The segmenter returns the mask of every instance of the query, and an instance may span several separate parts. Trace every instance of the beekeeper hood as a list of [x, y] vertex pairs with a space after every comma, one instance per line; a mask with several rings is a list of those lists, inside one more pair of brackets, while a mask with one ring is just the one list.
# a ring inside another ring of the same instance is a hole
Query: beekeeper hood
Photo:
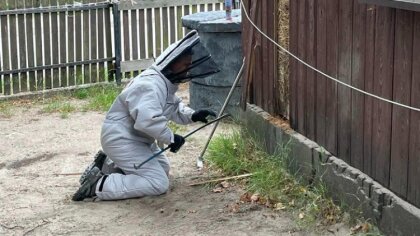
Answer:
[[[210, 54], [200, 41], [200, 38], [197, 31], [193, 30], [187, 34], [184, 38], [168, 47], [156, 60], [154, 67], [164, 74], [168, 80], [175, 84], [187, 82], [192, 79], [203, 78], [216, 73], [220, 71], [217, 65], [212, 58]], [[172, 65], [178, 62], [179, 59], [186, 58], [191, 59], [187, 66], [180, 71], [173, 71]]]

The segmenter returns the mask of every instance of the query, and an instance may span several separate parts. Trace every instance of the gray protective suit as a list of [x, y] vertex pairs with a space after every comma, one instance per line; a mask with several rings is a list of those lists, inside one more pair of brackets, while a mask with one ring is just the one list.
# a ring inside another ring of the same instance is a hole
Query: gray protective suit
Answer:
[[[156, 144], [156, 140], [168, 145], [173, 142], [174, 134], [167, 125], [169, 119], [179, 124], [188, 124], [192, 122], [191, 117], [194, 111], [183, 104], [175, 94], [178, 88], [178, 84], [194, 78], [201, 78], [220, 71], [211, 56], [200, 42], [199, 36], [196, 31], [192, 31], [181, 40], [173, 44], [159, 56], [153, 66], [142, 73], [131, 81], [116, 99], [107, 114], [102, 128], [101, 139], [102, 148], [107, 155], [124, 173], [105, 174], [98, 182], [95, 192], [99, 199], [112, 200], [163, 194], [168, 190], [169, 184], [168, 176], [170, 167], [167, 157], [163, 154], [149, 161], [138, 169], [134, 169], [134, 164], [142, 163], [154, 154], [160, 151]], [[183, 73], [174, 74], [169, 69], [172, 62], [176, 61], [180, 56], [187, 53], [192, 56], [191, 66]]]
[[173, 84], [159, 72], [154, 66], [132, 80], [117, 98], [108, 113], [102, 127], [101, 142], [103, 150], [116, 165], [123, 170], [125, 174], [114, 173], [109, 175], [105, 181], [99, 180], [96, 191], [98, 198], [105, 200], [123, 199], [151, 195], [159, 195], [165, 193], [169, 186], [168, 176], [170, 167], [167, 157], [163, 154], [145, 164], [138, 170], [134, 169], [134, 164], [139, 164], [160, 150], [155, 143], [156, 140], [168, 145], [173, 139], [173, 134], [166, 124], [170, 120], [180, 124], [186, 124], [191, 123], [191, 116], [194, 111], [183, 104], [175, 94], [179, 86]]

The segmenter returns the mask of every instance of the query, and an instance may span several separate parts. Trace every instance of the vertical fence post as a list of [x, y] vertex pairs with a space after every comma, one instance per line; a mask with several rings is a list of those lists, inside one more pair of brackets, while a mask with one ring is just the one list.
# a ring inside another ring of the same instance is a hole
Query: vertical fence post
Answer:
[[120, 18], [120, 13], [118, 7], [118, 3], [113, 3], [113, 8], [114, 28], [114, 32], [115, 52], [115, 69], [114, 67], [115, 73], [115, 78], [118, 85], [122, 84], [121, 83], [121, 70], [120, 66], [121, 60], [121, 39]]

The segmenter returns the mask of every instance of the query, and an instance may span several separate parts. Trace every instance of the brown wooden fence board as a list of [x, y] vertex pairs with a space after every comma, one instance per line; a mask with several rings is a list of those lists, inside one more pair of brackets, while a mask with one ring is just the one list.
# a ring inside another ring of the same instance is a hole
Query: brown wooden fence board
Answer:
[[[277, 62], [277, 47], [273, 43], [268, 41], [268, 56], [269, 60], [268, 67], [268, 78], [270, 82], [268, 86], [268, 94], [276, 94], [280, 91], [278, 87], [277, 78], [277, 70], [275, 62]], [[277, 24], [274, 22], [277, 22], [277, 11], [273, 11], [272, 9], [278, 9], [277, 1], [268, 1], [268, 8], [267, 6], [268, 11], [267, 13], [269, 17], [268, 22], [267, 33], [270, 38], [275, 39], [277, 34], [276, 33]], [[268, 111], [272, 114], [276, 114], [279, 115], [279, 112], [274, 108], [278, 107], [276, 100], [274, 96], [269, 96], [269, 107]]]
[[[365, 45], [366, 33], [366, 4], [360, 4], [356, 1], [354, 3], [353, 20], [352, 65], [352, 71], [351, 84], [360, 89], [364, 89], [364, 85], [365, 79], [364, 75], [365, 71], [365, 53], [366, 49]], [[351, 148], [350, 155], [351, 165], [363, 171], [363, 143], [364, 139], [363, 135], [364, 125], [363, 118], [364, 120], [364, 95], [359, 92], [353, 90], [351, 94]]]
[[[268, 54], [268, 41], [266, 37], [262, 37], [260, 38], [261, 48], [261, 57], [262, 55], [261, 62], [261, 69], [262, 69], [261, 73], [261, 77], [257, 78], [258, 80], [262, 80], [265, 81], [261, 83], [261, 95], [266, 94], [268, 94], [269, 88], [269, 82], [270, 78], [268, 76], [268, 65], [269, 61]], [[268, 23], [269, 17], [267, 14], [267, 4], [261, 4], [261, 8], [260, 6], [261, 12], [260, 16], [261, 18], [261, 28], [263, 32], [268, 32]], [[266, 111], [269, 111], [269, 104], [270, 96], [261, 96], [262, 100], [263, 109]]]
[[147, 36], [148, 48], [148, 54], [145, 56], [148, 58], [153, 58], [154, 54], [153, 53], [153, 47], [154, 43], [155, 43], [153, 39], [153, 35], [152, 20], [152, 10], [154, 9], [147, 9], [147, 22], [148, 26], [147, 31], [148, 38]]
[[[51, 45], [52, 45], [51, 49], [51, 53], [52, 57], [51, 62], [54, 64], [59, 64], [59, 35], [60, 31], [58, 27], [58, 14], [56, 13], [52, 13], [50, 14], [51, 18]], [[53, 82], [52, 80], [54, 89], [55, 88], [60, 87], [62, 86], [62, 82], [60, 76], [60, 71], [58, 68], [54, 69], [53, 70], [53, 78], [52, 76]]]
[[[339, 3], [339, 46], [338, 69], [338, 79], [347, 84], [351, 84], [352, 54], [352, 22], [353, 0], [341, 0]], [[337, 126], [337, 148], [338, 150], [337, 154], [342, 159], [348, 163], [350, 163], [351, 129], [351, 90], [348, 88], [338, 84], [337, 91], [338, 89], [338, 105], [337, 109], [338, 113]]]
[[170, 35], [170, 44], [171, 44], [177, 41], [176, 36], [175, 19], [175, 7], [171, 7], [169, 8], [170, 20], [170, 24], [169, 26], [171, 30]]
[[[8, 16], [0, 16], [1, 24], [1, 38], [2, 46], [1, 44], [3, 55], [3, 70], [11, 70], [10, 66], [9, 57], [10, 57], [9, 48], [8, 43], [9, 45], [9, 37]], [[4, 87], [4, 94], [11, 94], [11, 76], [7, 75], [5, 75], [3, 79]]]
[[[34, 21], [35, 29], [35, 39], [36, 43], [35, 46], [36, 62], [36, 66], [41, 66], [43, 65], [42, 48], [43, 48], [42, 43], [42, 32], [41, 28], [42, 18], [41, 14], [35, 14], [35, 23]], [[44, 79], [43, 72], [42, 70], [38, 70], [36, 73], [36, 78], [37, 90], [42, 90], [44, 87], [44, 83], [45, 83]]]
[[[106, 53], [105, 57], [108, 58], [112, 57], [113, 56], [112, 49], [112, 43], [111, 39], [112, 33], [111, 34], [112, 29], [111, 24], [111, 13], [112, 9], [111, 8], [107, 8], [104, 10], [105, 20], [105, 26], [104, 24], [105, 32], [105, 37], [106, 41], [105, 45]], [[107, 71], [105, 71], [106, 75], [108, 76], [109, 74], [108, 72], [114, 68], [112, 63], [110, 62], [108, 62], [106, 63], [107, 67], [106, 66]], [[109, 81], [113, 81], [113, 78], [108, 77], [108, 82]]]
[[[315, 140], [315, 134], [315, 98], [314, 100], [316, 94], [315, 90], [316, 88], [315, 71], [309, 68], [306, 68], [306, 93], [305, 122], [305, 132], [308, 138]], [[316, 31], [315, 6], [315, 0], [308, 0], [307, 3], [306, 14], [307, 18], [306, 29], [306, 42], [307, 47], [306, 52], [307, 52], [306, 59], [310, 65], [315, 66], [316, 64], [316, 45], [315, 47], [316, 34], [315, 29]]]
[[[289, 84], [290, 116], [290, 121], [291, 125], [295, 130], [297, 127], [297, 68], [298, 62], [293, 58], [289, 56], [289, 63], [291, 68], [289, 75]], [[290, 43], [289, 47], [291, 52], [295, 55], [297, 55], [298, 28], [296, 24], [298, 21], [298, 1], [290, 1], [290, 19], [289, 24], [290, 32], [289, 30]]]
[[[35, 60], [34, 62], [35, 56], [34, 52], [35, 34], [33, 24], [33, 20], [34, 14], [31, 14], [26, 16], [26, 35], [27, 47], [26, 56], [28, 61], [27, 66], [30, 67], [34, 67], [35, 65]], [[32, 71], [28, 73], [29, 81], [29, 90], [32, 91], [36, 91], [36, 87], [35, 72]], [[33, 5], [32, 0], [26, 0], [25, 2], [25, 6], [29, 8], [33, 7]]]
[[[144, 25], [145, 20], [144, 19], [145, 10], [141, 9], [139, 11], [139, 21], [140, 25], [139, 32], [140, 35], [145, 35], [145, 28], [143, 27]], [[140, 56], [141, 58], [145, 58], [146, 57], [145, 48], [145, 39], [144, 37], [140, 37], [140, 46], [139, 44], [140, 50]]]
[[[378, 6], [376, 25], [377, 30], [375, 42], [375, 63], [374, 78], [375, 82], [374, 87], [374, 93], [385, 98], [392, 99], [393, 60], [393, 50], [388, 50], [394, 48], [394, 43], [393, 39], [394, 35], [394, 24], [395, 20], [394, 16], [395, 10]], [[373, 159], [372, 172], [373, 177], [387, 187], [389, 186], [389, 179], [391, 135], [391, 128], [392, 107], [389, 103], [381, 102], [383, 101], [374, 100], [373, 105], [373, 124], [372, 155]]]
[[[42, 65], [49, 65], [52, 63], [51, 52], [51, 41], [52, 34], [51, 36], [50, 17], [50, 13], [41, 13], [42, 20], [43, 24], [43, 54], [44, 54], [43, 59], [44, 64]], [[49, 89], [53, 88], [52, 70], [50, 69], [46, 69], [48, 70], [44, 70], [44, 81], [45, 89]], [[43, 6], [49, 6], [49, 2], [50, 1], [46, 0], [41, 1], [41, 2]]]
[[[83, 27], [83, 38], [82, 36], [83, 53], [82, 60], [85, 61], [91, 59], [89, 58], [90, 46], [90, 39], [89, 41], [90, 35], [90, 21], [89, 14], [90, 10], [84, 10], [82, 15]], [[90, 65], [83, 65], [83, 84], [87, 83], [91, 83], [90, 69]]]
[[[82, 53], [83, 49], [82, 40], [83, 40], [82, 35], [83, 30], [82, 19], [83, 21], [81, 12], [75, 12], [75, 40], [75, 47], [74, 49], [76, 53], [75, 54], [75, 60], [77, 61], [81, 61], [83, 60]], [[82, 84], [84, 79], [82, 75], [83, 66], [76, 66], [76, 70], [75, 73], [76, 77], [75, 84], [78, 85]]]
[[[68, 46], [68, 61], [66, 62], [71, 62], [75, 61], [75, 50], [74, 46], [75, 38], [75, 26], [74, 28], [76, 14], [73, 12], [68, 12], [67, 21], [67, 28], [68, 32], [67, 36]], [[68, 84], [71, 86], [76, 84], [75, 77], [76, 79], [76, 71], [74, 66], [68, 68]]]
[[159, 8], [155, 8], [154, 11], [155, 20], [153, 21], [155, 22], [151, 23], [155, 25], [155, 29], [154, 33], [155, 35], [155, 39], [153, 40], [155, 44], [155, 57], [156, 57], [161, 54], [162, 50], [163, 50], [162, 45], [162, 40], [161, 42], [162, 36], [161, 27], [162, 15], [160, 14], [160, 10]]
[[[11, 69], [17, 69], [19, 68], [18, 61], [18, 57], [15, 55], [18, 55], [18, 30], [17, 15], [10, 15], [9, 18], [9, 23], [10, 29], [9, 27], [10, 35], [10, 43], [11, 65]], [[12, 93], [19, 93], [20, 91], [20, 74], [13, 74], [12, 77]], [[10, 9], [16, 9], [17, 5], [15, 1], [14, 0], [10, 1], [9, 0], [9, 5]]]
[[[420, 205], [420, 153], [420, 112], [412, 111], [410, 113], [410, 141], [409, 152], [408, 175], [408, 188], [407, 199], [414, 204], [419, 207]], [[415, 107], [420, 107], [420, 53], [418, 53], [420, 50], [420, 13], [416, 12], [414, 16], [414, 31], [412, 71], [411, 96], [411, 105]]]
[[[376, 31], [375, 24], [376, 26], [376, 6], [371, 5], [367, 5], [366, 26], [366, 38], [365, 42], [366, 46], [365, 60], [365, 91], [373, 93], [374, 77], [375, 43], [375, 39]], [[365, 174], [371, 175], [372, 171], [372, 133], [373, 121], [372, 117], [373, 103], [374, 98], [369, 96], [365, 96], [364, 123], [364, 135], [363, 158], [364, 161], [363, 166], [363, 170]]]
[[[97, 20], [98, 26], [97, 32], [98, 36], [97, 40], [98, 46], [97, 44], [98, 49], [97, 54], [97, 58], [104, 58], [105, 56], [105, 52], [104, 54], [105, 49], [104, 34], [105, 30], [104, 29], [105, 26], [104, 21], [104, 10], [102, 9], [98, 9], [98, 22]], [[99, 63], [98, 66], [99, 74], [98, 78], [98, 82], [102, 82], [105, 81], [106, 76], [105, 71], [105, 63]]]
[[[394, 73], [393, 88], [393, 100], [405, 104], [410, 104], [410, 94], [412, 71], [413, 25], [413, 12], [402, 10], [396, 10], [395, 37]], [[409, 143], [409, 136], [410, 132], [409, 127], [410, 110], [396, 106], [393, 106], [392, 117], [392, 131], [391, 150], [390, 189], [401, 196], [406, 196], [407, 190], [408, 179], [407, 179]]]
[[[21, 14], [21, 15], [16, 16], [18, 17], [18, 23], [17, 23], [19, 27], [18, 30], [19, 39], [18, 43], [19, 51], [19, 59], [20, 61], [19, 66], [20, 68], [25, 67], [27, 67], [26, 59], [27, 55], [26, 46], [26, 40], [25, 17], [26, 16]], [[29, 84], [27, 73], [20, 73], [20, 88], [19, 92], [25, 92], [29, 90], [28, 88]], [[25, 6], [25, 1], [17, 1], [17, 7], [20, 8], [24, 8]]]
[[[67, 54], [68, 54], [66, 46], [67, 38], [66, 38], [68, 30], [67, 27], [66, 23], [66, 19], [67, 17], [66, 12], [63, 12], [58, 14], [59, 20], [58, 18], [59, 24], [59, 35], [60, 39], [59, 46], [59, 56], [58, 54], [59, 59], [58, 59], [60, 64], [62, 63], [66, 63]], [[65, 87], [69, 86], [69, 79], [67, 75], [67, 69], [69, 68], [62, 68], [60, 69], [61, 87]], [[60, 0], [60, 4], [64, 5], [66, 1], [62, 0]]]
[[[327, 0], [318, 0], [317, 4], [316, 33], [316, 67], [322, 71], [326, 71], [327, 57], [326, 58], [327, 42], [327, 27], [326, 8]], [[326, 98], [327, 96], [326, 91], [326, 87], [327, 79], [323, 75], [317, 74], [316, 77], [316, 109], [315, 113], [316, 117], [316, 140], [320, 145], [325, 146], [326, 144], [325, 140], [325, 136]]]
[[[97, 18], [98, 14], [97, 10], [90, 10], [90, 23], [89, 21], [90, 26], [90, 30], [89, 35], [90, 33], [90, 58], [93, 59], [98, 59], [97, 54], [98, 49], [97, 36]], [[98, 65], [97, 63], [95, 64], [91, 64], [91, 70], [90, 72], [91, 82], [94, 83], [98, 82]]]
[[[305, 84], [306, 67], [300, 63], [297, 66], [297, 91], [296, 89], [297, 97], [297, 117], [298, 115], [297, 124], [297, 131], [305, 136], [305, 112], [306, 82]], [[306, 26], [307, 22], [306, 11], [306, 4], [305, 0], [298, 0], [298, 25], [297, 23], [298, 30], [298, 43], [297, 47], [298, 51], [298, 57], [306, 61], [306, 45], [307, 41], [306, 34]]]
[[[339, 5], [337, 0], [328, 0], [327, 3], [327, 46], [327, 66], [326, 70], [327, 74], [336, 78], [338, 77], [338, 20]], [[327, 105], [326, 108], [326, 149], [334, 154], [338, 153], [337, 152], [337, 88], [337, 84], [329, 79], [326, 86]]]
[[[125, 10], [121, 12], [122, 19], [121, 30], [122, 38], [123, 38], [121, 42], [121, 48], [123, 52], [122, 59], [122, 61], [129, 61], [130, 59], [131, 50], [130, 49], [130, 37], [129, 33], [130, 27], [129, 14], [129, 10]], [[126, 73], [125, 72], [124, 77], [130, 77], [130, 73]]]

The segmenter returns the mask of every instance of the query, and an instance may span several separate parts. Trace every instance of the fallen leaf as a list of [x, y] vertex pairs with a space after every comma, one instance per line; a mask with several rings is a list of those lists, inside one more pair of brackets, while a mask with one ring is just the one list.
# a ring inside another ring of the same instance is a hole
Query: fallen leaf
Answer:
[[259, 194], [253, 194], [250, 198], [251, 202], [257, 202], [259, 199]]
[[224, 188], [229, 188], [230, 186], [229, 182], [225, 181], [223, 181], [222, 183], [221, 181], [221, 186]]
[[277, 202], [274, 206], [275, 210], [283, 210], [287, 208], [280, 202], [278, 204]]
[[219, 193], [223, 192], [223, 189], [220, 187], [218, 187], [214, 189], [213, 190], [214, 193]]
[[303, 219], [305, 216], [305, 214], [304, 213], [300, 213], [299, 215], [299, 219]]
[[362, 226], [362, 232], [365, 233], [369, 232], [370, 229], [370, 225], [368, 223], [364, 223]]
[[251, 199], [251, 194], [248, 192], [245, 193], [240, 196], [240, 201], [243, 202], [249, 202], [251, 201], [250, 197]]
[[294, 200], [293, 200], [289, 202], [289, 206], [295, 206], [295, 204]]
[[351, 227], [351, 229], [352, 233], [355, 233], [360, 232], [363, 226], [358, 224], [359, 225], [357, 225], [353, 227]]

